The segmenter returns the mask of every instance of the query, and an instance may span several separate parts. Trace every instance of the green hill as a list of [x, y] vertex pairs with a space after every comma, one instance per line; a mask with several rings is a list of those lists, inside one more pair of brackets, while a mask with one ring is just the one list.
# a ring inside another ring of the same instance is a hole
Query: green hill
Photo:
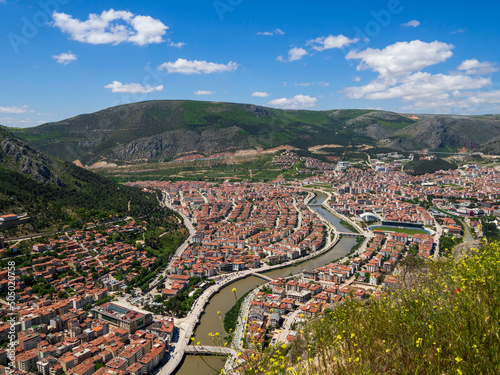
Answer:
[[390, 112], [367, 110], [338, 110], [326, 111], [282, 110], [246, 104], [188, 101], [148, 101], [109, 108], [95, 113], [82, 115], [62, 121], [25, 129], [12, 129], [18, 136], [45, 152], [67, 161], [79, 160], [87, 165], [104, 160], [108, 162], [163, 161], [195, 153], [207, 156], [215, 153], [228, 152], [251, 148], [269, 148], [287, 144], [301, 148], [330, 143], [345, 145], [374, 144], [380, 139], [415, 122], [404, 116]]
[[393, 112], [369, 110], [334, 110], [322, 111], [300, 110], [283, 110], [248, 104], [175, 100], [160, 100], [128, 104], [110, 108], [94, 113], [81, 115], [58, 122], [45, 124], [32, 128], [12, 129], [19, 137], [46, 153], [67, 161], [80, 160], [85, 166], [104, 161], [109, 163], [162, 162], [195, 154], [207, 157], [219, 153], [271, 148], [288, 144], [303, 149], [317, 145], [334, 144], [347, 146], [368, 145], [407, 151], [426, 149], [438, 151], [454, 151], [463, 148], [500, 154], [500, 116], [401, 115]]
[[[163, 221], [174, 217], [173, 212], [159, 207], [156, 195], [144, 193], [140, 189], [119, 185], [101, 176], [70, 163], [53, 158], [42, 153], [10, 133], [4, 128], [0, 126], [0, 214], [19, 214], [26, 213], [31, 219], [29, 223], [17, 227], [0, 229], [6, 236], [36, 233], [58, 229], [61, 225], [68, 224], [78, 226], [95, 218], [107, 218], [111, 214], [136, 217], [146, 215], [159, 218]], [[172, 222], [178, 222], [173, 218]]]

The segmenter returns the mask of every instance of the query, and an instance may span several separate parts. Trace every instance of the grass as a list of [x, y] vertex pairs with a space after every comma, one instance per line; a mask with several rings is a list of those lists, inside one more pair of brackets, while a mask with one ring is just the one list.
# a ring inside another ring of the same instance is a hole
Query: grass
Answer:
[[291, 345], [272, 347], [263, 353], [256, 351], [244, 353], [247, 363], [239, 372], [246, 374], [304, 374], [308, 375], [347, 374], [359, 375], [372, 374], [500, 374], [500, 289], [500, 247], [497, 242], [477, 250], [456, 262], [451, 259], [443, 262], [425, 262], [417, 257], [408, 258], [400, 287], [380, 297], [362, 301], [352, 298], [302, 328]]
[[416, 234], [419, 233], [428, 234], [426, 231], [417, 229], [398, 228], [392, 227], [377, 226], [372, 229], [373, 230], [382, 230], [386, 232], [406, 233], [410, 235]]
[[240, 314], [241, 306], [243, 302], [247, 296], [251, 291], [249, 291], [239, 298], [236, 302], [231, 308], [225, 315], [224, 317], [223, 324], [225, 332], [230, 333], [234, 331], [236, 327], [238, 320], [238, 318]]
[[351, 231], [355, 233], [359, 233], [359, 232], [353, 225], [348, 222], [344, 220], [342, 220], [341, 219], [340, 224]]

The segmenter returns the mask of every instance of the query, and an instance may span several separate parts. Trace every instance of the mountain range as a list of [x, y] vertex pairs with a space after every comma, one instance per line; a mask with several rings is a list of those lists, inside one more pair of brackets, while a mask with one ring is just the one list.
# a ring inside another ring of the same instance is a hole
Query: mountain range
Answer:
[[415, 115], [373, 110], [334, 110], [322, 111], [300, 110], [284, 110], [248, 104], [174, 100], [162, 100], [135, 103], [117, 106], [89, 114], [84, 114], [58, 122], [49, 123], [30, 128], [10, 129], [18, 136], [43, 152], [67, 161], [78, 161], [87, 166], [98, 162], [123, 163], [151, 161], [162, 162], [192, 155], [207, 157], [222, 153], [233, 153], [243, 150], [256, 150], [288, 145], [304, 149], [317, 145], [334, 144], [347, 146], [368, 145], [407, 151], [427, 149], [434, 151], [455, 151], [462, 149], [492, 153], [500, 153], [500, 116]]

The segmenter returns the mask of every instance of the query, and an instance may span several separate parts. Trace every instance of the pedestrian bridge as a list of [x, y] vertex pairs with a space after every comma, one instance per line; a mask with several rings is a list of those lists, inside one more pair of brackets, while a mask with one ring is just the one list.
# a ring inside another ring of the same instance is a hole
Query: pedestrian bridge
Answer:
[[232, 348], [220, 346], [210, 346], [192, 345], [188, 345], [185, 349], [185, 354], [200, 355], [211, 355], [226, 356], [230, 355], [237, 356], [238, 352]]

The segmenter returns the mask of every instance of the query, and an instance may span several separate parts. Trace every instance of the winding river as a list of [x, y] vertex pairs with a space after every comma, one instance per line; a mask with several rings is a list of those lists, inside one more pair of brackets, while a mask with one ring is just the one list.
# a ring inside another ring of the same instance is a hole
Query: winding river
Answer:
[[[233, 283], [221, 290], [212, 298], [207, 306], [198, 326], [195, 332], [195, 341], [200, 342], [205, 345], [219, 345], [209, 334], [219, 332], [219, 341], [223, 336], [224, 332], [221, 319], [222, 320], [225, 314], [235, 303], [237, 298], [258, 286], [265, 283], [263, 279], [253, 276], [251, 276]], [[273, 278], [280, 277], [284, 277], [302, 272], [305, 269], [313, 269], [324, 265], [343, 257], [348, 254], [357, 241], [353, 238], [348, 238], [344, 237], [329, 251], [325, 254], [296, 265], [270, 271], [265, 273], [266, 276]], [[207, 366], [205, 362], [199, 356], [187, 355], [176, 374], [214, 375], [217, 372], [213, 370], [217, 366]], [[332, 214], [320, 206], [309, 206], [316, 212], [330, 222], [341, 232], [353, 232], [340, 224], [340, 220]], [[322, 193], [318, 193], [316, 197], [309, 204], [320, 204], [328, 197]], [[213, 356], [209, 361], [214, 364], [220, 363], [223, 364], [224, 360], [216, 361]], [[237, 292], [231, 292], [234, 287]], [[220, 311], [220, 315], [216, 314]]]

